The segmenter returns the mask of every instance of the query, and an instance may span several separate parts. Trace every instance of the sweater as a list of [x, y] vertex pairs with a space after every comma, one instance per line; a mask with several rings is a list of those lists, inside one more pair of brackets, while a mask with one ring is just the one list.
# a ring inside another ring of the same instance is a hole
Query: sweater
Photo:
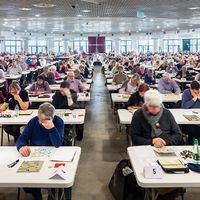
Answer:
[[126, 110], [129, 106], [142, 106], [144, 103], [144, 98], [139, 95], [139, 91], [138, 91], [134, 93], [130, 96], [130, 97], [128, 101], [125, 105]]
[[[134, 114], [132, 120], [130, 130], [132, 141], [134, 145], [152, 145], [152, 141], [151, 130], [152, 129], [150, 125], [147, 121], [143, 113], [143, 109], [138, 109]], [[181, 143], [182, 139], [182, 135], [181, 131], [174, 118], [170, 111], [164, 108], [163, 111], [162, 115], [159, 121], [161, 131], [162, 131], [161, 135], [159, 137], [166, 141], [166, 145], [178, 145]]]
[[186, 91], [185, 89], [182, 95], [182, 108], [188, 109], [191, 108], [200, 108], [200, 101], [198, 99], [195, 101], [191, 98], [193, 98], [191, 93], [190, 89], [186, 89]]
[[36, 116], [29, 121], [23, 132], [20, 136], [16, 142], [16, 146], [18, 150], [22, 147], [25, 146], [29, 145], [32, 146], [53, 146], [58, 147], [62, 145], [64, 136], [64, 123], [62, 119], [60, 117], [56, 116], [54, 117], [53, 122], [55, 127], [48, 129], [44, 128], [39, 122], [38, 117]]

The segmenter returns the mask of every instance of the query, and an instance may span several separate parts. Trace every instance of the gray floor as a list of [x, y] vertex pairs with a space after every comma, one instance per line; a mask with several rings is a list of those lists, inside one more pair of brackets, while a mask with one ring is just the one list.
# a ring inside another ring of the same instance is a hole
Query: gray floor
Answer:
[[[73, 188], [73, 200], [114, 200], [111, 195], [109, 191], [107, 186], [113, 172], [117, 164], [121, 159], [126, 158], [126, 151], [127, 145], [126, 136], [124, 132], [120, 133], [119, 128], [117, 124], [117, 118], [113, 115], [113, 111], [110, 107], [110, 98], [108, 93], [104, 84], [104, 78], [100, 72], [100, 68], [96, 67], [95, 72], [94, 83], [92, 86], [91, 98], [91, 102], [87, 106], [87, 111], [85, 127], [84, 140], [76, 144], [82, 147], [82, 153], [76, 178], [74, 187]], [[17, 189], [0, 189], [0, 200], [15, 200]], [[199, 189], [189, 189], [185, 197], [186, 200], [199, 200], [200, 193]], [[22, 193], [21, 200], [31, 200], [31, 197]], [[5, 144], [7, 143], [7, 139], [5, 136]]]

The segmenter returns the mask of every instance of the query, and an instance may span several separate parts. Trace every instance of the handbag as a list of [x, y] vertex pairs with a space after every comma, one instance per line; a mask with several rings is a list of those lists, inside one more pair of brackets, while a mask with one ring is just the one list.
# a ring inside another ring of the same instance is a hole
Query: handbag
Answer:
[[123, 169], [127, 167], [131, 168], [131, 164], [130, 164], [129, 160], [125, 159], [119, 162], [109, 183], [109, 188], [115, 200], [140, 200], [144, 198], [144, 189], [139, 186], [138, 185], [135, 177], [133, 172], [129, 174], [126, 176], [124, 176], [123, 171]]

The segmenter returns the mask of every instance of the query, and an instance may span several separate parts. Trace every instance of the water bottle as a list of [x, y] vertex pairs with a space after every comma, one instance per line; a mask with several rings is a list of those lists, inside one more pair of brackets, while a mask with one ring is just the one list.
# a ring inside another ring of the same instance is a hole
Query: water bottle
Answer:
[[15, 107], [15, 116], [18, 117], [19, 115], [19, 108], [18, 103]]
[[194, 139], [193, 152], [193, 158], [196, 163], [200, 162], [199, 161], [199, 152], [198, 139]]

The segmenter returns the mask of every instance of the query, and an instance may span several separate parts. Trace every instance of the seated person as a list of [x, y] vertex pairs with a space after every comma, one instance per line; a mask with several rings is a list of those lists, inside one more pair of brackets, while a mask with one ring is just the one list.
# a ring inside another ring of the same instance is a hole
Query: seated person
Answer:
[[78, 108], [77, 103], [76, 105], [77, 97], [77, 93], [72, 90], [70, 90], [70, 83], [67, 81], [63, 81], [60, 86], [60, 90], [56, 92], [54, 96], [53, 97], [53, 101], [52, 103], [56, 109], [69, 109]]
[[[0, 108], [0, 112], [4, 111], [8, 109], [11, 110], [15, 110], [17, 106], [19, 110], [27, 110], [29, 107], [29, 103], [28, 92], [24, 90], [21, 90], [20, 86], [15, 82], [13, 82], [9, 87], [9, 93], [8, 93], [4, 103], [3, 104]], [[20, 134], [20, 126], [18, 125], [5, 125], [3, 127], [6, 133], [11, 135], [13, 136], [15, 141], [17, 140]]]
[[150, 90], [145, 93], [144, 98], [144, 104], [142, 108], [137, 110], [134, 114], [132, 119], [130, 131], [131, 136], [133, 145], [151, 145], [157, 148], [161, 148], [165, 146], [174, 145], [179, 145], [182, 140], [182, 135], [181, 131], [174, 118], [170, 111], [162, 107], [162, 97], [160, 93], [156, 90]]
[[62, 62], [61, 62], [58, 67], [57, 70], [58, 73], [62, 74], [66, 74], [67, 70], [68, 72], [68, 66], [66, 71], [65, 67]]
[[191, 83], [191, 87], [188, 89], [184, 90], [182, 97], [182, 108], [188, 109], [193, 108], [200, 108], [200, 86], [199, 82], [195, 81], [194, 81]]
[[22, 68], [21, 67], [17, 65], [17, 63], [15, 59], [13, 59], [12, 62], [12, 64], [8, 69], [7, 73], [10, 75], [17, 75], [22, 74]]
[[48, 66], [45, 66], [43, 69], [43, 73], [41, 74], [44, 78], [45, 82], [46, 80], [51, 86], [51, 84], [55, 84], [55, 76], [53, 72], [50, 72]]
[[53, 74], [54, 73], [55, 80], [61, 79], [61, 75], [56, 71], [56, 66], [52, 65], [50, 68], [50, 70]]
[[191, 80], [193, 77], [192, 76], [187, 69], [187, 66], [185, 65], [183, 65], [180, 71], [179, 70], [176, 76], [176, 78], [181, 79], [183, 78], [187, 80]]
[[139, 86], [141, 82], [140, 80], [140, 76], [137, 74], [136, 74], [132, 76], [130, 80], [125, 81], [122, 85], [119, 91], [119, 93], [124, 94], [131, 94], [137, 91]]
[[119, 65], [118, 68], [118, 73], [114, 75], [112, 83], [114, 85], [118, 85], [124, 83], [127, 79], [127, 77], [125, 73], [124, 75], [123, 66]]
[[[195, 81], [194, 80], [191, 84], [191, 85], [190, 89], [188, 89], [184, 90], [182, 97], [182, 108], [187, 109], [189, 109], [200, 108], [200, 86], [199, 82]], [[190, 145], [193, 145], [193, 142], [194, 138], [199, 138], [200, 126], [198, 125], [181, 125], [182, 131], [186, 134], [188, 135], [188, 141]]]
[[108, 70], [111, 71], [113, 71], [111, 70], [115, 67], [116, 63], [116, 60], [112, 60], [108, 66]]
[[166, 72], [170, 74], [175, 74], [179, 71], [178, 70], [174, 64], [174, 62], [172, 59], [169, 63], [167, 69], [166, 67]]
[[195, 80], [199, 82], [200, 82], [200, 73], [199, 73], [195, 76]]
[[144, 96], [145, 92], [149, 90], [149, 86], [145, 83], [143, 83], [139, 85], [138, 91], [134, 92], [130, 97], [128, 101], [125, 105], [125, 108], [129, 110], [130, 111], [131, 111], [138, 108], [142, 106], [144, 102]]
[[165, 71], [168, 66], [168, 65], [167, 61], [164, 61], [158, 69], [160, 71]]
[[[85, 91], [85, 87], [84, 86], [80, 80], [75, 79], [74, 72], [69, 72], [67, 76], [67, 80], [70, 84], [70, 90], [72, 90], [77, 93], [81, 93]], [[66, 78], [65, 79], [66, 81]]]
[[89, 74], [90, 74], [88, 69], [86, 69], [88, 68], [83, 65], [80, 65], [79, 68], [80, 73], [84, 78], [88, 78]]
[[120, 64], [118, 63], [117, 62], [113, 68], [112, 67], [111, 74], [114, 75], [118, 73], [118, 68]]
[[140, 78], [143, 79], [144, 79], [144, 78], [146, 74], [146, 70], [144, 66], [142, 65], [141, 65], [138, 70], [137, 73], [138, 75], [139, 73]]
[[86, 82], [83, 76], [81, 75], [79, 70], [77, 69], [75, 69], [74, 72], [75, 79], [77, 79], [81, 81], [82, 82]]
[[[52, 105], [48, 103], [43, 103], [39, 108], [38, 112], [38, 116], [35, 117], [30, 120], [25, 128], [23, 132], [18, 139], [16, 143], [16, 145], [17, 149], [22, 156], [27, 157], [31, 154], [31, 150], [29, 146], [50, 146], [59, 147], [62, 145], [64, 136], [64, 124], [63, 120], [59, 117], [55, 115], [55, 109]], [[24, 191], [33, 195], [34, 199], [35, 200], [42, 200], [41, 188], [24, 188]]]
[[176, 93], [174, 94], [179, 95], [181, 91], [179, 86], [178, 85], [175, 80], [171, 79], [170, 75], [168, 73], [164, 73], [166, 74], [163, 74], [163, 78], [160, 79], [158, 83], [158, 91], [162, 94], [167, 94]]
[[35, 83], [33, 83], [29, 90], [30, 93], [35, 94], [50, 93], [51, 93], [51, 90], [47, 81], [45, 81], [43, 76], [41, 75], [40, 74], [37, 78]]
[[[52, 103], [55, 107], [57, 109], [73, 109], [80, 108], [77, 102], [77, 93], [76, 93], [72, 90], [68, 89], [70, 88], [70, 83], [66, 81], [65, 81], [61, 83], [60, 87], [60, 91], [57, 91], [53, 97], [53, 101]], [[76, 140], [80, 141], [83, 139], [83, 135], [84, 127], [83, 125], [76, 125]], [[70, 127], [68, 126], [70, 125], [65, 125], [65, 134], [68, 134], [69, 131], [68, 131]]]
[[156, 82], [153, 72], [153, 70], [152, 69], [148, 69], [147, 74], [146, 74], [144, 79], [145, 83], [149, 85], [153, 85], [157, 83]]

